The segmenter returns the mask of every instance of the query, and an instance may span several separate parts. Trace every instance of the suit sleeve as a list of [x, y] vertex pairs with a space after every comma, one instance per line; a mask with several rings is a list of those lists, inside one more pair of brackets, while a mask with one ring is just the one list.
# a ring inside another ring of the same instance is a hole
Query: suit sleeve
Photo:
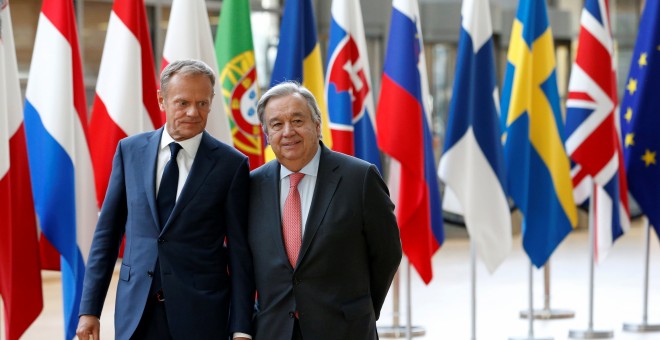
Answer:
[[254, 334], [252, 330], [252, 316], [254, 308], [255, 288], [252, 259], [247, 237], [248, 206], [249, 196], [249, 170], [247, 158], [245, 159], [237, 170], [230, 188], [224, 210], [227, 217], [227, 239], [231, 288], [230, 322], [229, 327], [230, 334], [237, 332], [249, 334]]
[[394, 206], [390, 199], [388, 189], [377, 170], [375, 166], [371, 165], [365, 175], [363, 194], [363, 204], [364, 231], [367, 242], [370, 265], [370, 287], [374, 310], [377, 319], [394, 276], [402, 259], [402, 251], [398, 227], [394, 213]]
[[97, 224], [92, 243], [85, 274], [79, 314], [100, 316], [104, 302], [118, 255], [119, 249], [125, 230], [127, 215], [127, 206], [121, 141], [117, 148], [113, 161], [112, 170], [105, 198]]

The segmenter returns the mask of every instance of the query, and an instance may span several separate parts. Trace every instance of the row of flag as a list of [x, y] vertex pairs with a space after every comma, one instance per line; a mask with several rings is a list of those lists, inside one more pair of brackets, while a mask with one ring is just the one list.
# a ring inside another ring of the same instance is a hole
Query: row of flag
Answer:
[[[425, 283], [433, 279], [431, 257], [444, 241], [441, 208], [462, 214], [479, 255], [492, 273], [505, 258], [511, 247], [511, 218], [508, 196], [523, 214], [523, 246], [533, 264], [540, 268], [578, 221], [575, 205], [593, 197], [597, 260], [602, 260], [616, 238], [629, 228], [627, 185], [653, 226], [660, 227], [659, 171], [655, 159], [660, 140], [654, 136], [660, 102], [652, 94], [660, 68], [654, 63], [660, 51], [660, 3], [650, 1], [644, 10], [623, 103], [621, 121], [617, 121], [616, 79], [608, 0], [587, 0], [582, 14], [577, 56], [571, 73], [565, 125], [562, 117], [556, 78], [553, 40], [544, 1], [521, 1], [513, 25], [501, 100], [495, 75], [494, 48], [488, 0], [464, 0], [455, 77], [444, 150], [437, 168], [434, 158], [431, 128], [431, 104], [419, 11], [417, 0], [394, 0], [379, 101], [375, 106], [361, 10], [357, 0], [333, 0], [325, 78], [311, 0], [286, 0], [284, 9], [278, 50], [270, 85], [294, 79], [313, 91], [322, 110], [324, 143], [335, 150], [370, 161], [386, 174], [398, 220], [404, 252]], [[66, 339], [74, 338], [85, 263], [98, 210], [104, 198], [116, 144], [121, 138], [160, 127], [165, 120], [156, 103], [157, 79], [143, 0], [115, 0], [111, 14], [89, 123], [72, 1], [43, 0], [23, 110], [7, 0], [1, 0], [0, 73], [0, 233], [10, 236], [0, 238], [0, 292], [4, 301], [6, 339], [18, 339], [42, 310], [40, 268], [62, 269]], [[183, 58], [202, 59], [218, 73], [215, 106], [206, 130], [245, 153], [254, 169], [270, 158], [255, 109], [259, 97], [248, 0], [225, 0], [214, 44], [204, 0], [174, 0], [161, 65]], [[442, 204], [438, 187], [438, 176], [446, 185]], [[381, 163], [380, 152], [390, 157]]]

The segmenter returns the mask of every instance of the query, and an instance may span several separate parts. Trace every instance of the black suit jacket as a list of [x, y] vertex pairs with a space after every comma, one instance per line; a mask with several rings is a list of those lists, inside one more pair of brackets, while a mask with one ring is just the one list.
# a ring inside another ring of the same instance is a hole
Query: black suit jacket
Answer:
[[374, 166], [359, 159], [328, 150], [321, 142], [322, 149], [315, 190], [304, 232], [301, 250], [295, 271], [290, 264], [284, 246], [281, 229], [279, 163], [273, 160], [251, 173], [250, 207], [248, 236], [253, 256], [258, 297], [255, 319], [255, 340], [278, 339], [291, 339], [296, 311], [304, 338], [317, 340], [332, 339], [377, 339], [376, 324], [382, 305], [402, 256], [398, 229], [387, 187]]
[[225, 338], [232, 332], [252, 333], [251, 323], [254, 297], [254, 285], [251, 255], [248, 248], [246, 231], [249, 182], [249, 170], [247, 158], [234, 149], [218, 141], [204, 132], [190, 172], [169, 219], [161, 230], [159, 226], [156, 199], [156, 161], [163, 128], [156, 131], [136, 135], [120, 141], [113, 162], [113, 168], [108, 188], [95, 233], [86, 270], [80, 314], [100, 315], [122, 238], [126, 235], [126, 242], [117, 291], [115, 317], [116, 339], [129, 339], [137, 326], [148, 298], [153, 298], [150, 290], [157, 259], [159, 262], [170, 331], [175, 339], [206, 338]]

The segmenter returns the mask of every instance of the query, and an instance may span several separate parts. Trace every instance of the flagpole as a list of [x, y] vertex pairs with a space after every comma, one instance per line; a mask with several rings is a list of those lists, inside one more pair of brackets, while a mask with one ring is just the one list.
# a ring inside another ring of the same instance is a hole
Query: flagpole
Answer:
[[[552, 309], [550, 306], [550, 260], [548, 260], [544, 266], [544, 305], [543, 309], [538, 310], [534, 311], [532, 317], [536, 319], [549, 320], [554, 319], [558, 319], [573, 318], [575, 314], [573, 311], [565, 309]], [[527, 310], [521, 310], [520, 313], [520, 318], [524, 319], [528, 318], [529, 314]]]
[[645, 257], [643, 291], [643, 304], [642, 323], [638, 324], [628, 323], [624, 323], [623, 328], [624, 331], [633, 332], [655, 332], [660, 331], [660, 324], [648, 324], [648, 293], [649, 273], [650, 251], [650, 234], [651, 226], [647, 217], [643, 216], [643, 223], [645, 227]]
[[475, 242], [471, 238], [470, 243], [470, 260], [471, 282], [471, 335], [470, 340], [476, 340], [476, 246]]
[[593, 330], [594, 285], [594, 266], [595, 234], [595, 224], [596, 210], [598, 205], [595, 201], [598, 199], [597, 192], [597, 184], [594, 182], [591, 186], [591, 193], [589, 203], [589, 218], [588, 227], [589, 249], [589, 305], [588, 326], [586, 330], [569, 330], [569, 338], [580, 339], [608, 339], [613, 338], [613, 331], [608, 330], [602, 331]]
[[[392, 326], [386, 326], [378, 327], [377, 331], [380, 338], [392, 338], [397, 339], [405, 337], [407, 339], [423, 336], [427, 333], [424, 328], [412, 325], [412, 321], [411, 284], [411, 276], [410, 263], [405, 256], [403, 261], [394, 277], [392, 285], [393, 319]], [[406, 320], [406, 325], [400, 325], [400, 280], [402, 266], [406, 268], [406, 293], [407, 301], [406, 307], [407, 311]]]
[[528, 279], [529, 285], [528, 293], [529, 307], [528, 312], [532, 317], [528, 318], [528, 335], [521, 337], [510, 337], [509, 340], [552, 340], [555, 338], [549, 337], [545, 337], [539, 338], [534, 336], [533, 324], [534, 320], [533, 297], [533, 265], [530, 259], [529, 266], [529, 275]]

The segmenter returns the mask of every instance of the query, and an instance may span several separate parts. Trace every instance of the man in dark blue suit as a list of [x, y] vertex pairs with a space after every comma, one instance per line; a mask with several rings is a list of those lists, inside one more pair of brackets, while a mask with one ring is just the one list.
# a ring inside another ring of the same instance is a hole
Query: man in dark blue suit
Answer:
[[329, 150], [321, 141], [321, 116], [316, 100], [310, 91], [296, 83], [288, 82], [273, 87], [263, 95], [258, 104], [259, 118], [277, 159], [251, 172], [248, 236], [253, 256], [258, 299], [255, 321], [255, 340], [338, 340], [348, 339], [377, 340], [376, 321], [402, 256], [399, 232], [388, 190], [375, 166], [356, 158]]
[[80, 339], [99, 339], [99, 318], [123, 236], [126, 241], [117, 290], [115, 317], [116, 339], [221, 339], [249, 337], [252, 332], [251, 320], [253, 312], [254, 288], [252, 261], [247, 241], [247, 207], [249, 196], [249, 170], [247, 158], [231, 147], [219, 142], [204, 131], [213, 98], [214, 74], [206, 64], [198, 61], [185, 60], [171, 63], [163, 70], [158, 98], [161, 110], [166, 112], [167, 121], [164, 128], [124, 139], [118, 144], [108, 188], [95, 233], [85, 275], [77, 334]]

